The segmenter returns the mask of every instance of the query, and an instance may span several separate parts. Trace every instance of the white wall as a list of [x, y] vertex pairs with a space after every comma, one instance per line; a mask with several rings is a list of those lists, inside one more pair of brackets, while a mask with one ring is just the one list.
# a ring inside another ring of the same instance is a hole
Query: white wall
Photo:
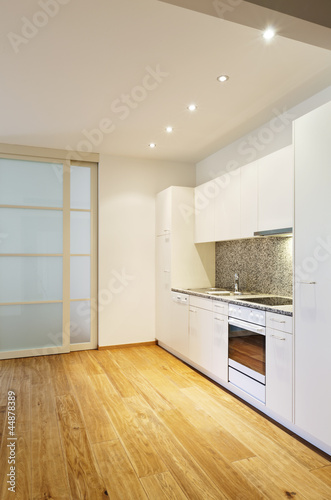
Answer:
[[264, 125], [213, 154], [198, 163], [196, 167], [196, 176], [197, 186], [219, 176], [222, 174], [235, 169], [287, 146], [292, 143], [292, 122], [296, 119], [331, 100], [331, 86], [329, 87], [289, 110], [279, 109], [280, 110], [273, 109], [274, 116], [272, 120]]
[[99, 346], [145, 342], [155, 340], [155, 195], [160, 191], [172, 185], [194, 187], [195, 183], [195, 168], [193, 164], [113, 157], [108, 155], [100, 155], [99, 174]]

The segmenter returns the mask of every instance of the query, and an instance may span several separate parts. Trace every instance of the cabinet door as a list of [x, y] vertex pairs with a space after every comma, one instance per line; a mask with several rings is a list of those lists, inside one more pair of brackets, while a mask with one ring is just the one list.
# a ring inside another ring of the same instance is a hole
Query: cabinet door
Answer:
[[293, 416], [292, 405], [293, 407], [293, 336], [290, 334], [267, 328], [266, 331], [266, 406], [281, 416], [291, 421]]
[[258, 225], [258, 162], [253, 162], [242, 167], [240, 170], [241, 179], [240, 180], [240, 238], [249, 238], [254, 236], [254, 232], [257, 231]]
[[224, 381], [228, 382], [228, 316], [220, 314], [213, 313], [213, 333], [212, 356], [212, 373]]
[[229, 240], [233, 239], [240, 238], [240, 169], [238, 169], [215, 179], [216, 186], [220, 189], [215, 199], [215, 241]]
[[156, 199], [156, 236], [164, 235], [165, 234], [169, 234], [171, 230], [171, 188], [167, 188], [169, 189], [164, 190], [157, 194]]
[[211, 371], [212, 366], [212, 347], [213, 325], [213, 312], [191, 306], [190, 307], [190, 312], [189, 316], [190, 320], [189, 333], [189, 357], [192, 362], [207, 370]]
[[[170, 343], [167, 345], [171, 347], [180, 354], [186, 357], [188, 356], [188, 333], [189, 315], [189, 311], [188, 300], [186, 304], [182, 301], [175, 301], [172, 298], [172, 303], [170, 312], [171, 322], [171, 329], [170, 333], [171, 337]], [[183, 296], [183, 294], [175, 294], [172, 291], [172, 295], [179, 296]]]
[[331, 183], [331, 170], [330, 166], [331, 152], [330, 132], [331, 128], [331, 101], [295, 121], [294, 127], [295, 161], [295, 246], [294, 259], [295, 277], [294, 300], [295, 338], [295, 424], [319, 440], [331, 447], [331, 401], [330, 392], [331, 370], [330, 355], [331, 351], [330, 316], [331, 253], [330, 238], [330, 225], [331, 203], [330, 189]]
[[269, 155], [263, 158], [258, 161], [258, 231], [290, 227], [293, 227], [294, 178], [294, 170], [293, 147], [289, 146]]
[[156, 237], [156, 338], [161, 341], [167, 343], [170, 341], [171, 331], [171, 316], [170, 312], [172, 304], [171, 297], [171, 275], [170, 271], [171, 261], [171, 248], [170, 235]]
[[215, 202], [216, 188], [214, 180], [212, 180], [195, 188], [195, 243], [210, 242], [215, 241], [214, 234], [215, 229], [214, 225], [215, 216], [214, 212], [215, 208]]

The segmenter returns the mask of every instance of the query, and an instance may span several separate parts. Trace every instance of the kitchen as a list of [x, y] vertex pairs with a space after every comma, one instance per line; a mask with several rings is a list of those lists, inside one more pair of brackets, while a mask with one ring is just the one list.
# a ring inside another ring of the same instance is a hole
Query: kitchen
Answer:
[[[249, 130], [238, 127], [238, 131], [241, 135], [239, 139], [235, 139], [228, 148], [220, 145], [214, 149], [216, 156], [212, 157], [202, 153], [195, 168], [195, 161], [177, 155], [178, 160], [166, 158], [164, 141], [168, 141], [166, 146], [171, 150], [170, 136], [148, 137], [148, 141], [155, 141], [157, 147], [152, 151], [147, 150], [147, 142], [144, 137], [143, 148], [145, 157], [133, 156], [125, 156], [119, 147], [120, 142], [116, 133], [120, 131], [121, 122], [117, 120], [115, 133], [106, 135], [117, 143], [111, 155], [107, 150], [106, 143], [100, 148], [99, 177], [100, 186], [99, 197], [99, 291], [102, 298], [99, 317], [99, 346], [104, 347], [116, 345], [137, 344], [144, 342], [152, 342], [156, 338], [154, 309], [155, 301], [154, 285], [155, 271], [155, 247], [154, 214], [155, 194], [162, 191], [172, 185], [177, 186], [189, 186], [192, 190], [196, 186], [200, 186], [225, 174], [220, 171], [222, 165], [231, 178], [236, 179], [235, 174], [230, 173], [234, 166], [243, 167], [254, 161], [258, 161], [280, 149], [285, 148], [290, 145], [292, 137], [292, 115], [299, 117], [330, 101], [330, 89], [326, 87], [327, 78], [323, 84], [316, 84], [313, 91], [305, 92], [301, 89], [297, 94], [298, 104], [283, 110], [287, 103], [290, 107], [292, 102], [287, 94], [283, 102], [277, 104], [278, 115], [273, 113], [265, 119], [261, 118], [259, 123], [252, 121]], [[222, 240], [224, 236], [210, 237], [210, 229], [202, 225], [201, 230], [208, 234], [201, 236], [201, 243], [196, 243], [199, 253], [198, 260], [207, 261], [206, 265], [203, 270], [200, 266], [195, 267], [202, 272], [194, 284], [188, 283], [187, 279], [191, 275], [186, 273], [179, 263], [174, 273], [183, 278], [174, 283], [173, 288], [184, 289], [188, 288], [211, 287], [216, 284], [215, 277], [222, 270], [216, 267], [216, 255], [234, 253], [231, 249], [226, 249], [226, 242], [240, 241], [236, 235], [225, 235], [224, 240], [217, 244], [216, 253], [212, 260], [208, 257], [215, 246], [214, 241]], [[246, 232], [253, 214], [245, 211], [238, 212], [238, 208], [242, 202], [238, 203], [238, 185], [235, 181], [229, 183], [235, 191], [229, 196], [232, 201], [231, 210], [237, 219], [230, 226], [222, 223], [222, 230], [229, 232], [238, 230], [238, 214], [240, 219], [239, 232], [242, 227]], [[4, 132], [5, 142], [16, 144], [36, 145], [56, 148], [62, 146], [57, 142], [57, 133], [54, 129], [51, 139], [43, 139], [43, 132], [38, 138], [13, 132], [9, 137]], [[177, 74], [171, 65], [171, 72], [160, 55], [159, 59], [153, 56], [139, 63], [139, 67], [142, 71], [126, 74], [127, 80], [134, 85], [141, 85], [147, 67], [157, 68], [157, 62], [161, 60], [162, 71]], [[229, 281], [221, 284], [221, 288], [234, 289], [234, 273], [239, 272], [239, 291], [259, 291], [256, 287], [256, 281], [262, 275], [260, 270], [254, 284], [246, 281], [250, 277], [245, 275], [245, 269], [232, 269], [228, 276]], [[301, 270], [301, 281], [315, 281], [307, 271], [315, 267], [312, 260], [316, 258], [313, 247], [308, 253], [300, 256], [297, 264]], [[186, 95], [181, 94], [175, 106], [179, 109], [179, 100], [183, 108], [182, 115], [183, 119], [179, 126], [179, 131], [188, 121], [191, 125], [193, 133], [197, 124], [193, 120], [199, 117], [200, 109], [198, 105], [197, 114], [186, 119]], [[81, 130], [87, 130], [92, 131], [96, 127], [95, 123], [99, 124], [101, 116], [108, 116], [98, 101], [96, 108], [101, 112], [97, 113], [97, 121], [81, 125]], [[150, 107], [155, 107], [154, 99], [158, 91], [161, 93], [160, 100], [164, 99], [163, 85], [171, 85], [172, 77], [168, 76], [154, 93], [150, 94], [151, 103]], [[133, 109], [126, 126], [137, 117], [140, 124], [142, 110], [149, 107], [149, 100], [138, 105], [136, 116]], [[205, 123], [195, 137], [194, 133], [182, 147], [187, 150], [194, 149], [197, 137], [202, 136]], [[312, 208], [307, 202], [307, 192], [300, 201], [305, 220], [311, 220], [311, 213], [307, 211]], [[40, 37], [30, 41], [26, 48], [32, 51], [35, 43], [42, 52], [43, 35], [40, 31]], [[72, 136], [68, 136], [68, 143], [74, 145], [88, 138], [84, 135], [79, 134]], [[184, 21], [187, 16], [180, 10], [174, 24], [174, 33]], [[327, 62], [327, 56], [316, 49], [316, 54], [322, 57], [316, 63], [322, 73], [323, 64]], [[276, 295], [292, 295], [288, 291], [272, 288], [269, 294]], [[164, 122], [164, 116], [168, 117], [168, 122], [174, 115], [168, 116], [163, 108], [157, 108], [160, 116], [159, 122]], [[306, 230], [301, 220], [298, 223], [283, 227], [292, 227], [296, 230], [300, 229], [303, 234]], [[124, 85], [115, 91], [111, 98], [118, 99], [127, 86]], [[119, 282], [109, 291], [109, 283], [114, 283], [115, 276], [122, 276], [125, 283]], [[208, 304], [225, 303], [225, 297], [217, 299], [206, 299]], [[321, 238], [323, 242], [328, 242], [327, 235], [320, 229], [315, 238]], [[298, 64], [302, 66], [302, 73], [306, 73], [305, 58], [302, 53], [302, 58]], [[255, 208], [249, 201], [253, 198], [249, 191], [246, 201], [249, 208]], [[183, 208], [187, 210], [194, 208], [194, 202], [189, 201]], [[275, 188], [269, 189], [266, 195], [267, 199], [280, 184], [275, 184]], [[307, 65], [312, 64], [313, 49], [307, 58]], [[199, 24], [194, 15], [189, 17], [195, 27]], [[317, 254], [317, 262], [324, 258], [323, 251]], [[29, 56], [18, 55], [15, 63]], [[240, 221], [247, 217], [247, 226], [242, 226]], [[203, 191], [203, 196], [211, 200], [213, 205], [212, 194], [207, 197], [208, 189], [207, 194]], [[68, 6], [69, 11], [74, 14], [74, 5]], [[136, 124], [132, 129], [140, 133], [140, 128]], [[31, 101], [37, 106], [38, 99], [31, 97]], [[234, 80], [231, 72], [230, 79], [227, 83], [231, 85]], [[245, 154], [238, 154], [238, 147], [242, 143], [241, 150]], [[213, 72], [212, 78], [216, 86], [216, 73]], [[206, 31], [210, 24], [204, 17]], [[306, 300], [311, 304], [310, 296], [301, 297]], [[196, 305], [191, 306], [204, 311], [211, 312], [206, 309], [200, 308]], [[210, 129], [206, 129], [205, 136], [211, 135]], [[205, 210], [200, 210], [200, 216], [204, 218]], [[309, 295], [312, 291], [308, 286], [305, 292]], [[127, 135], [124, 142], [134, 142], [132, 138], [128, 140]], [[266, 293], [270, 290], [261, 289], [259, 293]], [[216, 118], [219, 122], [220, 114], [215, 112]], [[54, 108], [50, 115], [57, 116]], [[258, 189], [255, 183], [250, 189]], [[283, 239], [288, 242], [294, 241], [290, 238]], [[323, 392], [323, 384], [317, 389]], [[198, 47], [194, 44], [194, 50], [198, 52]], [[183, 251], [179, 247], [177, 256]], [[241, 252], [246, 250], [246, 243], [244, 248], [238, 251]], [[8, 116], [8, 129], [11, 123]], [[311, 163], [315, 165], [316, 161], [311, 159]], [[231, 163], [229, 171], [225, 168]], [[114, 290], [123, 290], [116, 294]], [[278, 116], [283, 115], [283, 122]], [[33, 92], [27, 94], [35, 97]], [[154, 120], [153, 129], [157, 127]], [[23, 128], [24, 117], [21, 117]], [[307, 183], [310, 187], [312, 179]], [[90, 139], [97, 136], [89, 135]], [[307, 254], [310, 260], [306, 262]], [[203, 197], [201, 203], [206, 202]], [[283, 209], [283, 200], [280, 208]], [[138, 365], [139, 356], [136, 356]], [[190, 99], [195, 99], [193, 94]], [[49, 109], [50, 103], [45, 108]], [[241, 172], [246, 172], [244, 167]], [[261, 237], [259, 241], [266, 239]], [[175, 269], [171, 268], [172, 274]], [[322, 443], [319, 448], [323, 449]], [[180, 139], [184, 136], [182, 132]], [[53, 21], [58, 22], [58, 18]], [[169, 267], [164, 270], [169, 271]]]

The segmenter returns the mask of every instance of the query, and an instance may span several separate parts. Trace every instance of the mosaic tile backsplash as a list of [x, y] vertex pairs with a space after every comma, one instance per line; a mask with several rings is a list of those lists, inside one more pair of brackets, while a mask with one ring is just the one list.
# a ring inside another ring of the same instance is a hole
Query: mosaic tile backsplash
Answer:
[[293, 287], [292, 283], [293, 279], [292, 273], [293, 239], [281, 237], [267, 237], [263, 238], [248, 239], [220, 242], [216, 242], [216, 273], [215, 286], [218, 287], [234, 290], [234, 275], [236, 271], [239, 275], [239, 290], [244, 291], [252, 291], [260, 293], [272, 294], [288, 296], [292, 296]]

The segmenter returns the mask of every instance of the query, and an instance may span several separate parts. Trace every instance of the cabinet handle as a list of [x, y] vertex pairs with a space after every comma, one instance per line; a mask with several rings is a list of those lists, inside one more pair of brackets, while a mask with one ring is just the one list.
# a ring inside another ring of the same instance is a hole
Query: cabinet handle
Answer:
[[224, 309], [225, 307], [224, 306], [216, 305], [215, 304], [215, 308], [217, 308]]
[[279, 340], [283, 341], [287, 340], [285, 338], [274, 335], [271, 335], [271, 337], [272, 337]]
[[302, 284], [313, 285], [314, 285], [318, 283], [315, 281], [297, 281], [296, 283]]
[[164, 229], [165, 234], [166, 233], [170, 233], [170, 229]]
[[198, 312], [195, 310], [190, 310], [192, 309], [188, 310], [193, 313], [194, 313]]
[[170, 273], [170, 270], [166, 270], [166, 269], [162, 272], [166, 273]]
[[223, 322], [226, 320], [222, 319], [221, 319], [214, 317], [214, 321], [215, 320]]
[[275, 323], [285, 324], [286, 322], [287, 321], [281, 320], [282, 321], [272, 318], [270, 318], [270, 321], [277, 322]]

